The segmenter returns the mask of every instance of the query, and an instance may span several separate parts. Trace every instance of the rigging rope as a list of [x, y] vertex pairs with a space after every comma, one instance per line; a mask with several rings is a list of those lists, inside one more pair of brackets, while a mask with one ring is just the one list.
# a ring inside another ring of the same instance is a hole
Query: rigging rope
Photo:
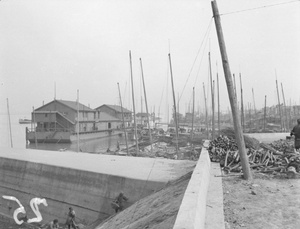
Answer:
[[219, 15], [221, 16], [228, 15], [238, 13], [249, 11], [260, 9], [265, 8], [272, 7], [280, 5], [290, 4], [291, 3], [300, 2], [300, 0], [291, 0], [293, 1], [279, 3], [275, 4], [268, 5], [252, 8], [247, 9], [236, 11], [225, 13]]
[[185, 83], [184, 87], [179, 98], [179, 102], [185, 89], [187, 83], [191, 75], [192, 69], [193, 71], [194, 66], [199, 54], [203, 44], [206, 38], [208, 33], [209, 33], [211, 26], [213, 17], [212, 19], [211, 17], [211, 19], [208, 26], [204, 36], [202, 40], [201, 44], [199, 48], [196, 56], [193, 63], [187, 79]]

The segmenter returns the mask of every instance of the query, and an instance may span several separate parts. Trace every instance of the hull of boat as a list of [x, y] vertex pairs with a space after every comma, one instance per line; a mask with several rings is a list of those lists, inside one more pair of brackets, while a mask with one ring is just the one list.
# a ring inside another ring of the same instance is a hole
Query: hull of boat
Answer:
[[81, 141], [91, 140], [101, 138], [109, 137], [118, 135], [122, 135], [122, 132], [119, 130], [101, 130], [103, 131], [82, 132], [80, 132], [78, 136], [76, 133], [73, 133], [65, 131], [58, 131], [36, 132], [32, 131], [26, 133], [26, 140], [30, 142], [31, 143], [36, 143], [34, 142], [41, 143], [68, 143], [77, 142], [78, 138]]

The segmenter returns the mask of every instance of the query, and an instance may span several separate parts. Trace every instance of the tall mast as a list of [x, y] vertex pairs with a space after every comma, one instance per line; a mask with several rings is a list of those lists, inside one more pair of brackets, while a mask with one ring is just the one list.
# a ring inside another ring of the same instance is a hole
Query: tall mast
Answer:
[[255, 99], [254, 94], [254, 90], [252, 87], [252, 91], [253, 103], [254, 109], [255, 115], [257, 111], [256, 110]]
[[[37, 129], [37, 125], [34, 132], [35, 134], [35, 146], [37, 149], [37, 134], [36, 136]], [[35, 116], [35, 111], [33, 106], [33, 125], [35, 126], [36, 121]]]
[[207, 104], [207, 100], [205, 90], [205, 86], [203, 82], [204, 99], [205, 101], [205, 114], [206, 122], [207, 136], [208, 140], [209, 138], [209, 133], [208, 118]]
[[131, 51], [129, 51], [130, 65], [131, 80], [132, 92], [133, 109], [134, 115], [134, 131], [135, 135], [136, 147], [136, 152], [137, 154], [139, 150], [138, 143], [137, 127], [136, 118], [135, 105], [134, 94], [133, 77], [132, 70], [132, 66]]
[[264, 130], [265, 132], [266, 124], [266, 107], [267, 97], [265, 94], [265, 100], [264, 113]]
[[251, 180], [252, 176], [246, 152], [244, 138], [238, 113], [237, 102], [234, 96], [231, 73], [224, 40], [220, 17], [216, 1], [215, 0], [211, 2], [217, 33], [220, 49], [221, 53], [224, 72], [225, 77], [232, 111], [234, 123], [235, 135], [238, 147], [243, 171], [243, 175], [246, 180]]
[[193, 100], [192, 115], [192, 126], [191, 135], [191, 139], [193, 139], [194, 124], [194, 107], [195, 103], [194, 105], [195, 95], [195, 89], [193, 86]]
[[120, 102], [122, 114], [122, 118], [124, 133], [126, 145], [127, 153], [128, 156], [129, 154], [128, 143], [126, 130], [124, 117], [124, 113], [122, 104], [122, 100], [120, 90], [119, 83], [117, 83], [118, 87]]
[[209, 64], [210, 76], [211, 90], [212, 106], [212, 139], [216, 138], [215, 137], [215, 121], [214, 112], [215, 114], [214, 109], [214, 92], [212, 78], [211, 64], [211, 60], [210, 53], [209, 51]]
[[244, 131], [245, 126], [244, 128], [245, 121], [244, 123], [244, 112], [243, 97], [243, 90], [242, 85], [241, 72], [240, 75], [240, 82], [241, 96], [241, 123]]
[[7, 97], [7, 108], [8, 116], [9, 126], [10, 134], [11, 148], [13, 148], [13, 146], [12, 134], [11, 125], [10, 113], [9, 108], [9, 101]]
[[281, 132], [283, 128], [282, 123], [282, 116], [280, 100], [278, 87], [277, 78], [276, 81], [276, 86], [277, 92], [278, 102], [278, 106], [280, 118], [280, 122], [281, 130]]
[[218, 73], [217, 75], [217, 83], [218, 97], [218, 135], [220, 135], [220, 130], [221, 132], [220, 127], [220, 95], [219, 86], [219, 82]]
[[174, 87], [173, 76], [172, 71], [171, 58], [170, 53], [168, 54], [169, 58], [170, 69], [171, 81], [172, 87], [173, 97], [174, 113], [174, 119], [176, 131], [176, 150], [178, 154], [178, 152], [178, 125], [177, 121], [178, 117], [177, 119], [176, 104], [175, 96]]
[[77, 90], [77, 154], [79, 151], [79, 139], [80, 141], [79, 136], [80, 127], [79, 116], [79, 90]]
[[282, 93], [284, 104], [285, 114], [285, 118], [286, 122], [285, 129], [286, 131], [290, 128], [288, 120], [287, 111], [287, 109], [285, 99], [283, 87], [282, 82], [281, 85]]
[[145, 104], [147, 116], [147, 120], [149, 131], [149, 136], [151, 147], [151, 152], [153, 151], [152, 144], [152, 138], [150, 124], [149, 117], [148, 106], [147, 101], [146, 90], [145, 86], [144, 77], [142, 63], [142, 61], [140, 57], [140, 62], [142, 77], [143, 88], [144, 92]]

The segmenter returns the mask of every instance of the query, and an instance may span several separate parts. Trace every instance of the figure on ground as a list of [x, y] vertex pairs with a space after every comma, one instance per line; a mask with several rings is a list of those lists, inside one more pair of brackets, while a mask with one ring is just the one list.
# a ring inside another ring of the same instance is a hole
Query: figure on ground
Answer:
[[300, 148], [300, 119], [297, 119], [297, 125], [293, 127], [292, 132], [291, 130], [290, 136], [294, 136], [293, 135], [295, 136], [295, 140], [294, 147], [295, 145], [295, 150], [299, 150]]
[[59, 220], [55, 219], [49, 223], [48, 229], [58, 229], [59, 227], [58, 221]]
[[75, 220], [75, 214], [76, 216], [75, 212], [72, 207], [69, 207], [69, 210], [67, 218], [66, 224], [68, 227], [68, 229], [74, 228], [75, 229], [76, 229]]
[[124, 194], [125, 193], [121, 192], [120, 193], [113, 202], [112, 205], [112, 206], [115, 210], [116, 213], [123, 210], [124, 208], [124, 202], [129, 200], [128, 199]]

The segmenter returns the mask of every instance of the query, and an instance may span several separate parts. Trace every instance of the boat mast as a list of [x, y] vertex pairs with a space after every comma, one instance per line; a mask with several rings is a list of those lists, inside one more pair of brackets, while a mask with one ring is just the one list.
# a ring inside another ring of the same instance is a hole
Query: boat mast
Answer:
[[218, 97], [218, 135], [220, 135], [220, 130], [221, 132], [220, 127], [220, 95], [219, 86], [219, 82], [218, 73], [217, 75], [217, 83]]
[[131, 80], [132, 92], [133, 109], [134, 115], [134, 131], [135, 135], [136, 147], [136, 152], [137, 154], [139, 150], [138, 143], [137, 127], [136, 118], [135, 105], [134, 94], [133, 77], [132, 70], [132, 66], [131, 51], [129, 51], [130, 65]]
[[80, 124], [79, 121], [79, 91], [77, 88], [77, 154], [79, 151], [79, 129], [80, 131], [79, 124]]
[[241, 122], [243, 130], [245, 130], [245, 126], [243, 125], [245, 125], [244, 116], [244, 112], [243, 97], [243, 91], [242, 84], [241, 73], [239, 74], [240, 78], [240, 82], [241, 96]]
[[172, 88], [173, 96], [174, 112], [174, 119], [176, 120], [174, 120], [176, 132], [176, 150], [178, 154], [178, 128], [177, 118], [176, 105], [175, 94], [174, 89], [173, 76], [172, 71], [171, 58], [170, 53], [168, 54], [169, 58], [170, 70], [171, 80]]
[[148, 106], [147, 101], [146, 90], [145, 86], [144, 77], [142, 63], [142, 61], [140, 57], [140, 62], [142, 77], [143, 88], [144, 92], [145, 104], [147, 117], [147, 121], [149, 130], [149, 136], [151, 147], [151, 152], [153, 151], [152, 140], [151, 130], [150, 125], [149, 117]]
[[[280, 120], [281, 132], [283, 128], [282, 124], [282, 120], [281, 107], [279, 93], [277, 79], [276, 80], [276, 87], [277, 91], [278, 103], [279, 110]], [[276, 69], [275, 72], [276, 74]]]
[[11, 125], [10, 113], [9, 108], [9, 101], [7, 97], [7, 106], [8, 118], [9, 124], [10, 136], [11, 148], [13, 148], [13, 146], [12, 134]]
[[282, 82], [281, 85], [282, 93], [284, 104], [285, 112], [285, 116], [286, 124], [285, 126], [286, 130], [285, 128], [286, 132], [289, 128], [289, 124], [287, 114], [287, 109], [285, 99], [283, 87]]
[[36, 123], [35, 118], [35, 111], [33, 106], [33, 125], [35, 128], [35, 131], [34, 130], [35, 136], [35, 146], [37, 149], [37, 138], [36, 133], [37, 129], [36, 131], [37, 127], [38, 126], [35, 127], [35, 123]]
[[209, 133], [208, 118], [207, 104], [207, 100], [205, 90], [205, 86], [203, 82], [204, 99], [205, 101], [205, 113], [206, 123], [207, 135], [207, 139], [209, 139]]
[[252, 180], [252, 176], [245, 147], [243, 132], [241, 126], [240, 118], [238, 114], [238, 110], [236, 98], [234, 95], [232, 80], [230, 68], [224, 39], [219, 11], [217, 5], [216, 0], [211, 2], [212, 8], [218, 39], [222, 60], [224, 72], [225, 77], [228, 90], [229, 98], [232, 111], [233, 119], [234, 123], [235, 135], [239, 151], [243, 173], [244, 178], [247, 180]]
[[118, 87], [119, 94], [120, 100], [121, 109], [122, 113], [122, 117], [123, 127], [125, 139], [127, 152], [127, 155], [129, 155], [128, 143], [127, 138], [126, 128], [125, 126], [124, 113], [122, 104], [122, 100], [120, 90], [119, 83], [117, 83]]
[[194, 108], [195, 102], [194, 104], [195, 98], [195, 89], [193, 86], [193, 100], [192, 115], [192, 126], [191, 135], [191, 139], [193, 139], [194, 124]]
[[215, 137], [215, 119], [214, 112], [215, 114], [214, 109], [214, 93], [213, 84], [212, 77], [211, 62], [210, 52], [208, 53], [209, 57], [209, 70], [210, 76], [211, 90], [212, 106], [212, 139], [216, 138]]
[[266, 107], [267, 97], [265, 94], [265, 100], [264, 113], [264, 131], [265, 133], [266, 123]]

